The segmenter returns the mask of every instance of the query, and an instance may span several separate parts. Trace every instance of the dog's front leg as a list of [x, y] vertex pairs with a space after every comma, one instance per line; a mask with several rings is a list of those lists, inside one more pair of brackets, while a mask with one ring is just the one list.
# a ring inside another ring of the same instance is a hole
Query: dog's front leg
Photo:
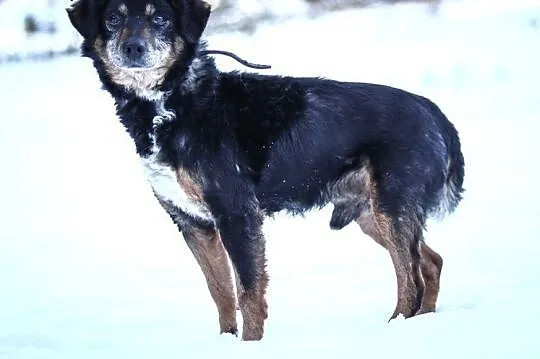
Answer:
[[265, 267], [265, 243], [262, 230], [263, 217], [254, 199], [234, 209], [230, 207], [219, 214], [217, 223], [223, 243], [228, 253], [237, 274], [238, 300], [243, 319], [243, 340], [261, 340], [264, 330], [264, 321], [267, 317], [267, 306], [265, 295], [268, 279]]
[[219, 315], [220, 331], [221, 334], [226, 333], [237, 335], [236, 309], [236, 299], [234, 293], [234, 286], [226, 253], [219, 235], [215, 229], [202, 229], [192, 225], [184, 224], [182, 230], [185, 240], [195, 257], [202, 270], [207, 282], [210, 293], [217, 307]]
[[198, 224], [171, 203], [163, 200], [156, 196], [162, 206], [167, 212], [182, 234], [188, 246], [192, 252], [204, 275], [211, 295], [218, 309], [220, 328], [220, 333], [229, 333], [236, 336], [238, 331], [236, 317], [236, 300], [232, 278], [227, 254], [216, 228], [212, 225], [204, 225]]

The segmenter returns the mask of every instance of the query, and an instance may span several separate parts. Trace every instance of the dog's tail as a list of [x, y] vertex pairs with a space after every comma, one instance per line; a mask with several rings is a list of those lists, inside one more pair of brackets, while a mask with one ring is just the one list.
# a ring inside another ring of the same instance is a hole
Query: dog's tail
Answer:
[[456, 207], [462, 198], [462, 195], [464, 191], [463, 185], [464, 177], [464, 159], [461, 150], [461, 146], [456, 132], [456, 136], [452, 136], [450, 151], [450, 157], [446, 184], [447, 192], [446, 196], [448, 204], [447, 203], [448, 212], [451, 213]]
[[441, 218], [445, 215], [453, 212], [461, 200], [464, 190], [463, 186], [464, 176], [464, 158], [461, 149], [461, 145], [457, 131], [453, 125], [444, 117], [448, 136], [446, 139], [446, 143], [448, 154], [448, 161], [445, 181], [440, 192], [439, 201], [439, 207], [437, 211], [437, 217]]

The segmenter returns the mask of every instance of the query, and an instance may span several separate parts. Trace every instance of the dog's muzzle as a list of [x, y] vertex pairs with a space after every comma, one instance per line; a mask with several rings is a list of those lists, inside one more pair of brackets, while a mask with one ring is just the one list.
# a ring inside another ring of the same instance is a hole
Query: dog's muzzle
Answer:
[[145, 67], [145, 62], [144, 60], [148, 50], [146, 43], [142, 39], [135, 37], [131, 37], [125, 41], [121, 48], [124, 58], [125, 66], [130, 67], [136, 68], [141, 67]]

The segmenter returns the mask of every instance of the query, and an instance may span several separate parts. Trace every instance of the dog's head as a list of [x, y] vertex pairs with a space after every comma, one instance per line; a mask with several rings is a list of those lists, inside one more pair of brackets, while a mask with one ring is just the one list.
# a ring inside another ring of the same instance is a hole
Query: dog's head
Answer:
[[202, 0], [79, 0], [67, 11], [72, 24], [84, 38], [86, 52], [90, 52], [104, 64], [106, 71], [114, 82], [129, 88], [136, 86], [150, 88], [159, 83], [185, 48], [197, 44], [203, 32], [210, 14], [210, 6]]

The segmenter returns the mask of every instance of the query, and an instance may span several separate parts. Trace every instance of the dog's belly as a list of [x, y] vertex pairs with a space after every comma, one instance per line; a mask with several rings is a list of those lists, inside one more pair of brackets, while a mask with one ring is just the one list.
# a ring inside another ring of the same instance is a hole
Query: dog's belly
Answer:
[[309, 182], [289, 185], [281, 180], [280, 182], [281, 186], [270, 186], [268, 187], [262, 186], [258, 189], [257, 194], [262, 209], [269, 213], [273, 213], [285, 210], [293, 214], [300, 214], [305, 212], [316, 206], [320, 206], [324, 203], [324, 198], [322, 194], [321, 186], [311, 185]]
[[150, 183], [156, 196], [162, 201], [174, 206], [187, 215], [197, 220], [201, 220], [205, 222], [213, 222], [214, 218], [208, 208], [199, 200], [189, 193], [180, 185], [178, 177], [178, 172], [169, 165], [159, 162], [154, 154], [149, 156], [141, 157], [142, 166], [147, 179]]

